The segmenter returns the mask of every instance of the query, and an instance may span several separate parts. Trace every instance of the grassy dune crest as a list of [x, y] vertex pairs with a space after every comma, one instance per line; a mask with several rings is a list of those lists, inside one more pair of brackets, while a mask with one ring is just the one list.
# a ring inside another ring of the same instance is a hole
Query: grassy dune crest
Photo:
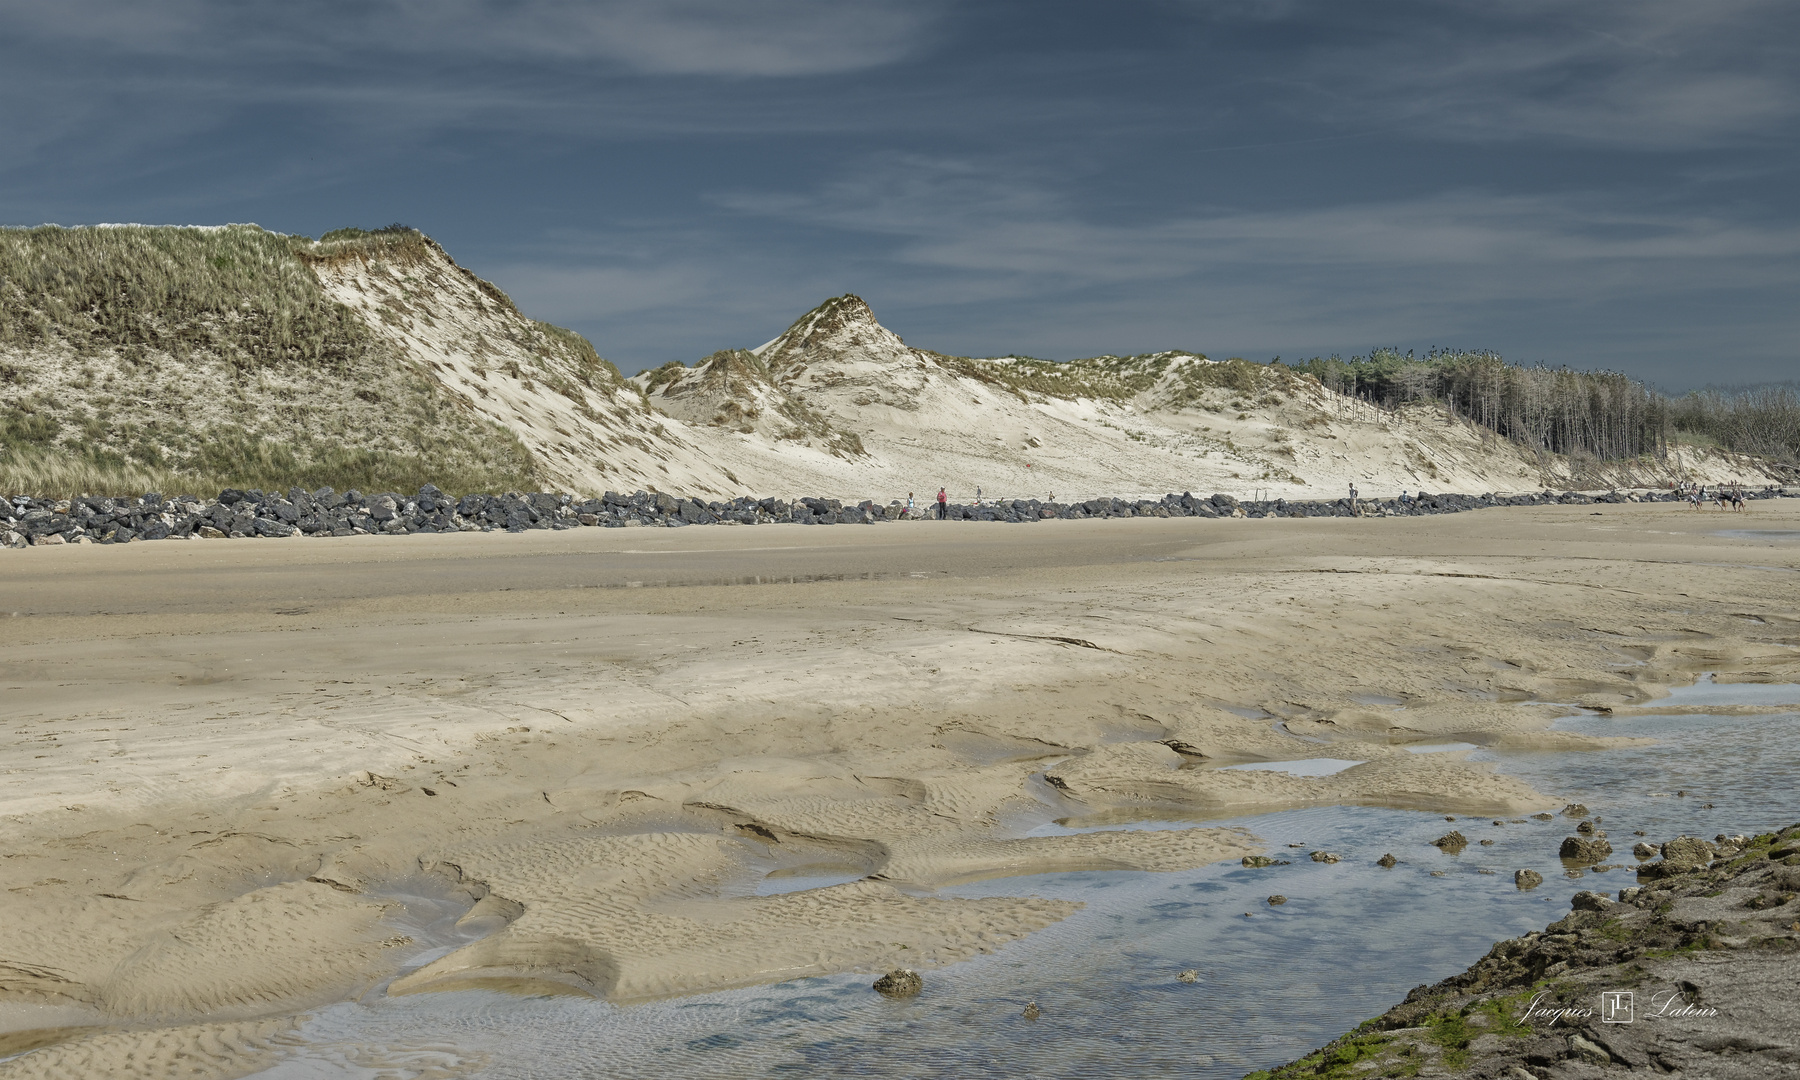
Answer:
[[449, 488], [493, 490], [526, 485], [533, 478], [532, 458], [511, 432], [468, 413], [425, 372], [398, 362], [358, 314], [326, 295], [310, 263], [347, 258], [406, 260], [419, 258], [432, 242], [412, 229], [340, 230], [317, 242], [237, 225], [212, 228], [135, 226], [0, 228], [0, 490], [38, 495], [127, 494], [152, 490], [209, 493], [226, 486], [278, 488], [294, 485], [410, 490], [428, 481]]

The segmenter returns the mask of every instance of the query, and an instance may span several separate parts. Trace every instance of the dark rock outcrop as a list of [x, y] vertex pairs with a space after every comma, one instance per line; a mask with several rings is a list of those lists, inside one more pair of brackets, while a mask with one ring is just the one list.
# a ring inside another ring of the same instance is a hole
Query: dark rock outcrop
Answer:
[[1561, 844], [1558, 854], [1561, 859], [1570, 864], [1577, 865], [1591, 865], [1601, 862], [1612, 853], [1611, 845], [1606, 839], [1569, 836]]
[[1645, 885], [1621, 889], [1617, 902], [1593, 891], [1575, 894], [1570, 914], [1539, 931], [1501, 942], [1467, 971], [1434, 985], [1415, 988], [1400, 1004], [1312, 1054], [1284, 1066], [1250, 1074], [1254, 1080], [1314, 1080], [1321, 1077], [1458, 1075], [1477, 1080], [1541, 1080], [1635, 1074], [1754, 1080], [1800, 1075], [1800, 998], [1777, 988], [1791, 988], [1800, 950], [1800, 833], [1800, 825], [1735, 844], [1738, 854], [1686, 867]]
[[918, 972], [910, 969], [896, 969], [878, 978], [872, 985], [875, 990], [885, 996], [897, 998], [907, 998], [919, 995], [923, 988], [923, 981]]

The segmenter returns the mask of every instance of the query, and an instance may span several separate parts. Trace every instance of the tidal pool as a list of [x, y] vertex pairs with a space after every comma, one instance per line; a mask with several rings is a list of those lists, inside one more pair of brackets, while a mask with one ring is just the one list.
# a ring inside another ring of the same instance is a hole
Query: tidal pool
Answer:
[[[1656, 745], [1586, 753], [1473, 753], [1543, 790], [1587, 805], [1610, 835], [1620, 869], [1566, 877], [1555, 850], [1574, 822], [1505, 821], [1363, 807], [1314, 808], [1219, 821], [1251, 830], [1290, 865], [1251, 870], [1232, 863], [1176, 873], [1072, 873], [992, 880], [944, 891], [959, 896], [1042, 895], [1086, 902], [1076, 916], [991, 955], [926, 973], [926, 992], [912, 1001], [890, 1001], [869, 991], [869, 975], [845, 975], [625, 1007], [579, 998], [522, 998], [477, 991], [368, 999], [317, 1010], [302, 1024], [292, 1051], [264, 1078], [381, 1077], [575, 1078], [778, 1077], [1023, 1078], [1193, 1077], [1232, 1080], [1253, 1069], [1287, 1061], [1388, 1008], [1414, 986], [1456, 974], [1501, 939], [1558, 919], [1579, 888], [1611, 892], [1635, 882], [1629, 850], [1638, 829], [1652, 840], [1767, 830], [1800, 820], [1800, 712], [1748, 717], [1581, 715], [1557, 722], [1559, 728], [1593, 734], [1653, 737]], [[1795, 688], [1701, 685], [1670, 704], [1717, 702], [1800, 700]], [[1453, 828], [1471, 841], [1459, 856], [1441, 853], [1429, 842]], [[1547, 880], [1532, 892], [1514, 888], [1512, 871], [1536, 868]], [[1313, 863], [1306, 853], [1320, 848], [1342, 856], [1338, 864]], [[1391, 871], [1374, 865], [1388, 851], [1400, 861]], [[1029, 1001], [1042, 1009], [1035, 1022], [1019, 1015]], [[1175, 978], [1185, 968], [1200, 973], [1191, 985]], [[1069, 830], [1043, 824], [1034, 835]]]

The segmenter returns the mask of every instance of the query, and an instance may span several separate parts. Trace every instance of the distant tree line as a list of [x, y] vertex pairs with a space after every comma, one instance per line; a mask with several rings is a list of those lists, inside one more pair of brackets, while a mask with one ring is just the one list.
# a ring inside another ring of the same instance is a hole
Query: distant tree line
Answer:
[[1673, 398], [1619, 372], [1515, 365], [1491, 351], [1434, 350], [1422, 357], [1385, 347], [1347, 360], [1335, 356], [1284, 365], [1315, 377], [1326, 388], [1390, 409], [1411, 403], [1432, 403], [1527, 446], [1559, 454], [1619, 461], [1658, 454], [1674, 441], [1696, 442], [1789, 462], [1800, 461], [1800, 390], [1790, 384], [1733, 391], [1710, 389]]
[[1725, 448], [1800, 464], [1800, 387], [1790, 383], [1735, 391], [1709, 390], [1697, 391], [1670, 401], [1671, 422], [1676, 430], [1710, 440]]

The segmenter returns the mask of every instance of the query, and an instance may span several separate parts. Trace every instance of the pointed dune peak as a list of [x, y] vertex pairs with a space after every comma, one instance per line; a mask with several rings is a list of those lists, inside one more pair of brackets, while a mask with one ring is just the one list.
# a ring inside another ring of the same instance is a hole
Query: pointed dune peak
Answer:
[[772, 373], [783, 374], [813, 361], [852, 360], [887, 362], [905, 359], [911, 352], [900, 338], [880, 324], [867, 304], [859, 296], [847, 294], [826, 301], [794, 322], [782, 335], [753, 351]]

